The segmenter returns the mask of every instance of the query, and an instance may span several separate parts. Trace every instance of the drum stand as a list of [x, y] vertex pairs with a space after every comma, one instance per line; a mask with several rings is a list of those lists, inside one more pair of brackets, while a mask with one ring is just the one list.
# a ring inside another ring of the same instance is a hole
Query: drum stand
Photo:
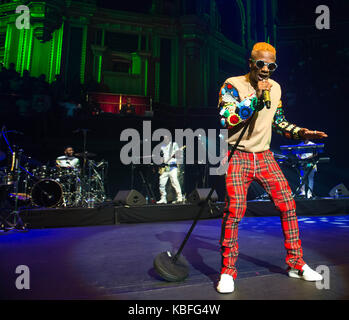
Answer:
[[139, 175], [141, 176], [142, 182], [145, 188], [148, 198], [152, 202], [156, 202], [156, 199], [151, 186], [147, 181], [144, 176], [141, 170], [139, 170]]
[[148, 197], [151, 202], [156, 202], [156, 198], [150, 183], [148, 182], [143, 173], [141, 167], [140, 169], [140, 165], [138, 165], [138, 168], [135, 167], [136, 165], [132, 163], [131, 164], [131, 189], [134, 189], [135, 187], [135, 170], [138, 170], [138, 172], [140, 176], [142, 181], [142, 185], [144, 186], [146, 193]]
[[[88, 129], [78, 129], [72, 132], [78, 133], [76, 132], [82, 132], [83, 134], [83, 158], [82, 175], [81, 196], [82, 207], [83, 205], [84, 207], [87, 203], [87, 207], [89, 208], [93, 207], [93, 201], [91, 198], [91, 188], [90, 184], [91, 178], [91, 165], [89, 160], [88, 159], [88, 153], [86, 149], [87, 141], [87, 132], [91, 130]], [[88, 175], [86, 178], [86, 166], [88, 166]]]
[[[91, 161], [88, 162], [89, 167], [88, 186], [88, 193], [89, 191], [88, 200], [92, 198], [93, 202], [101, 202], [105, 200], [106, 198], [105, 190], [104, 185], [104, 175], [101, 176], [98, 172], [95, 167], [95, 164]], [[92, 186], [91, 188], [91, 184], [92, 182]]]
[[23, 150], [21, 149], [17, 152], [17, 156], [15, 159], [15, 164], [13, 172], [16, 172], [16, 179], [14, 183], [14, 191], [15, 199], [14, 210], [9, 214], [8, 218], [3, 221], [2, 225], [4, 230], [18, 229], [19, 230], [26, 230], [26, 223], [25, 225], [19, 215], [18, 204], [18, 193], [19, 181], [21, 172], [20, 167], [20, 161]]
[[[96, 201], [104, 201], [106, 197], [105, 193], [104, 184], [102, 178], [95, 168], [91, 160], [85, 159], [87, 164], [84, 169], [88, 168], [88, 174], [85, 169], [83, 173], [82, 184], [80, 181], [81, 195], [81, 200], [83, 206], [87, 205], [88, 208], [93, 208]], [[101, 189], [98, 191], [93, 189], [91, 185], [92, 182], [95, 182], [97, 189]], [[92, 173], [94, 172], [96, 179], [92, 181]], [[95, 191], [98, 193], [96, 195]]]

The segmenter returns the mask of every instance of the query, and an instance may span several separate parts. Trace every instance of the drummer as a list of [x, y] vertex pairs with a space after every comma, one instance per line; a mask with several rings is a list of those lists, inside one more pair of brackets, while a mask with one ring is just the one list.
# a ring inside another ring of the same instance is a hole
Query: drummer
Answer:
[[56, 158], [56, 166], [62, 168], [78, 168], [79, 166], [79, 159], [75, 157], [74, 156], [74, 150], [71, 146], [67, 146], [64, 150], [64, 155]]

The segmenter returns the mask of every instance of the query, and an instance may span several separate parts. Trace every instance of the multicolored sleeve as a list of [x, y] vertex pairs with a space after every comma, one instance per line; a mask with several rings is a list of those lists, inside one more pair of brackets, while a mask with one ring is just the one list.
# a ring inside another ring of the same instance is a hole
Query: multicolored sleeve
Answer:
[[280, 99], [280, 101], [275, 114], [272, 125], [273, 130], [279, 134], [287, 138], [292, 139], [298, 140], [301, 139], [299, 133], [302, 128], [298, 126], [287, 121], [285, 117], [284, 112], [282, 105], [282, 101]]
[[241, 101], [237, 89], [231, 84], [226, 81], [221, 88], [219, 94], [219, 106], [218, 104], [221, 125], [226, 128], [232, 128], [251, 117], [255, 109], [258, 109], [258, 100], [254, 93], [250, 95]]

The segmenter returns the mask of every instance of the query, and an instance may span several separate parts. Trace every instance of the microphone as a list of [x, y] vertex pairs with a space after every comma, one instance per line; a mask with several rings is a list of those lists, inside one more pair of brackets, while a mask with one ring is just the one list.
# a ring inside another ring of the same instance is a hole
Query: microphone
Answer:
[[271, 105], [270, 95], [270, 91], [268, 90], [263, 90], [263, 99], [267, 109], [270, 109]]

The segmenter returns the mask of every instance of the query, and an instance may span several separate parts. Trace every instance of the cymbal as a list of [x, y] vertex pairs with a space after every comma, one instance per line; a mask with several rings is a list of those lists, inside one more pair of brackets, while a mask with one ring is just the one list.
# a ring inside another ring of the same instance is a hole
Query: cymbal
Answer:
[[86, 158], [95, 157], [96, 155], [97, 154], [86, 152], [84, 153], [76, 153], [75, 156], [80, 157]]

